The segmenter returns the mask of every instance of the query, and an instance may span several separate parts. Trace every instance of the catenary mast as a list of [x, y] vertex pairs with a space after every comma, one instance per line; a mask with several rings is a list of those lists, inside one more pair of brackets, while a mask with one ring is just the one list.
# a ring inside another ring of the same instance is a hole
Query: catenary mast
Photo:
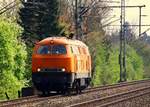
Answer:
[[120, 24], [121, 22], [120, 28], [121, 26], [120, 37], [120, 52], [119, 57], [120, 71], [120, 81], [119, 82], [127, 81], [126, 80], [126, 40], [125, 27], [126, 29], [125, 24], [125, 10], [126, 12], [125, 7], [125, 0], [121, 0], [121, 16], [120, 17], [121, 19]]

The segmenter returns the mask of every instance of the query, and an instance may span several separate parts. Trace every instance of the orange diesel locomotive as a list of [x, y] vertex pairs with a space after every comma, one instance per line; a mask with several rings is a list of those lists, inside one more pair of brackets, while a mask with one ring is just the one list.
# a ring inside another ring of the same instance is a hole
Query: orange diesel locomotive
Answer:
[[37, 43], [36, 43], [32, 57], [32, 80], [34, 85], [37, 89], [38, 90], [44, 92], [55, 91], [59, 92], [60, 91], [66, 91], [69, 89], [74, 89], [78, 92], [85, 88], [89, 85], [91, 78], [91, 59], [88, 48], [83, 42], [76, 40], [71, 40], [66, 38], [60, 37], [51, 37], [43, 40]]

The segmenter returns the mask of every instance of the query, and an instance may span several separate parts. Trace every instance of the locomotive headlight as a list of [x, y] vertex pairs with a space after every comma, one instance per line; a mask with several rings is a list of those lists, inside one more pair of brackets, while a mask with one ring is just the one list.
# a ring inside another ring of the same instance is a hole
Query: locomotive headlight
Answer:
[[36, 70], [39, 72], [42, 70], [39, 68]]
[[64, 72], [66, 69], [64, 68], [60, 69]]

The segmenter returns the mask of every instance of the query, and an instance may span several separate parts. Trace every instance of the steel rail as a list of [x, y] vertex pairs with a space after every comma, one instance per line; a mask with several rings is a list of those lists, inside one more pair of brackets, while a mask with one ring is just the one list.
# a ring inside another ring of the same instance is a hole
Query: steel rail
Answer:
[[29, 105], [29, 106], [33, 104], [35, 102], [43, 101], [52, 99], [61, 97], [63, 95], [54, 95], [56, 96], [42, 97], [37, 97], [39, 96], [35, 97], [28, 97], [24, 99], [18, 99], [13, 101], [13, 99], [10, 103], [9, 100], [6, 104], [6, 102], [1, 105], [1, 104], [0, 102], [0, 107], [14, 107], [18, 106], [18, 107], [22, 105]]
[[126, 101], [128, 101], [135, 98], [140, 97], [144, 95], [146, 95], [150, 94], [150, 91], [147, 92], [139, 93], [133, 96], [131, 96], [124, 98], [113, 101], [102, 105], [96, 107], [106, 107], [116, 104]]
[[[146, 87], [137, 89], [126, 92], [124, 92], [117, 94], [106, 96], [108, 97], [99, 98], [87, 101], [75, 104], [67, 106], [68, 107], [93, 107], [91, 106], [95, 107], [96, 106], [101, 107], [105, 107], [112, 104], [117, 103], [120, 101], [124, 101], [126, 98], [126, 100], [130, 98], [135, 98], [137, 96], [144, 95], [142, 94], [150, 93], [150, 86], [148, 86]], [[107, 102], [112, 102], [110, 103]]]
[[[77, 96], [73, 97], [73, 96], [62, 97], [57, 99], [51, 100], [46, 101], [46, 102], [44, 101], [34, 104], [40, 107], [39, 105], [45, 104], [43, 105], [47, 106], [58, 107], [62, 107], [67, 106], [74, 102], [77, 102], [75, 103], [83, 101], [82, 99], [83, 97], [84, 101], [86, 100], [84, 96], [87, 95], [89, 95], [91, 92], [91, 97], [93, 92], [93, 96], [95, 96], [95, 93], [100, 94], [96, 97], [100, 98], [98, 97], [107, 96], [114, 94], [115, 93], [119, 93], [123, 91], [132, 90], [133, 90], [133, 87], [139, 88], [141, 87], [148, 86], [146, 85], [150, 83], [150, 80], [143, 80], [141, 81], [134, 81], [134, 84], [130, 82], [130, 84], [126, 83], [128, 82], [124, 83], [124, 85], [119, 85], [115, 87], [106, 87], [102, 88], [96, 87], [96, 89], [94, 88], [89, 89], [85, 91]], [[83, 96], [80, 100], [76, 101], [76, 97], [78, 97], [79, 96]], [[110, 93], [112, 89], [113, 90], [115, 89], [116, 92]], [[70, 98], [70, 101], [67, 99]], [[127, 88], [128, 89], [126, 89], [123, 88]], [[124, 90], [123, 90], [121, 89], [125, 89]], [[88, 96], [87, 99], [89, 98]], [[68, 100], [67, 102], [65, 101]], [[55, 103], [58, 102], [60, 103]], [[133, 85], [135, 86], [132, 86]], [[125, 87], [126, 86], [128, 87]]]
[[109, 89], [121, 87], [132, 85], [143, 83], [145, 83], [150, 82], [150, 80], [148, 79], [144, 80], [136, 81], [127, 82], [123, 82], [115, 84], [108, 85], [102, 86], [91, 88], [89, 88], [83, 92], [91, 92], [100, 90], [104, 90]]
[[[56, 98], [65, 97], [67, 96], [59, 95], [55, 95], [57, 96], [43, 97], [42, 98], [37, 96], [32, 96], [18, 99], [7, 101], [0, 102], [0, 107], [8, 107], [12, 106], [10, 107], [17, 105], [22, 105], [28, 103], [32, 104], [32, 103], [41, 101], [53, 99]], [[150, 82], [150, 80], [140, 80], [140, 81], [124, 82], [116, 84], [109, 85], [97, 87], [91, 88], [89, 88], [83, 91], [84, 92], [80, 94], [84, 94], [92, 92], [101, 91], [111, 89], [122, 87], [139, 84], [143, 83], [147, 83]]]

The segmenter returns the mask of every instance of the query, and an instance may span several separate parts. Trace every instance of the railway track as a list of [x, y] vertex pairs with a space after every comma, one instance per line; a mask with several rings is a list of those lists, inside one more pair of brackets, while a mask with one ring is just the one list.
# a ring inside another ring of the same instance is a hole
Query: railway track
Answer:
[[119, 93], [105, 97], [99, 98], [92, 100], [87, 101], [75, 104], [67, 106], [68, 107], [106, 107], [111, 106], [118, 103], [128, 100], [141, 96], [146, 94], [150, 94], [150, 86], [146, 87], [133, 90], [126, 92]]
[[150, 80], [142, 80], [138, 81], [126, 82], [125, 82], [114, 84], [102, 86], [91, 88], [88, 89], [83, 92], [91, 92], [99, 90], [103, 90], [115, 88], [127, 86], [138, 84], [150, 82]]
[[[76, 96], [75, 96], [68, 98], [52, 100], [48, 103], [50, 103], [52, 104], [48, 106], [57, 107], [66, 107], [66, 106], [68, 107], [75, 104], [84, 102], [89, 101], [95, 99], [97, 99], [105, 97], [116, 94], [124, 92], [127, 92], [131, 90], [134, 91], [132, 90], [138, 89], [142, 87], [146, 87], [150, 86], [150, 80], [143, 80], [145, 81], [141, 81], [125, 83], [119, 85], [119, 84], [106, 86], [107, 87], [103, 86], [105, 87], [97, 87], [96, 89], [92, 88], [94, 89], [88, 91], [86, 90], [88, 92], [83, 92], [83, 94]], [[88, 106], [91, 107], [96, 107], [94, 106]], [[80, 107], [79, 105], [78, 107]]]
[[[43, 98], [36, 96], [32, 96], [18, 99], [14, 100], [7, 101], [1, 102], [0, 103], [0, 107], [16, 107], [16, 106], [18, 107], [33, 106], [39, 105], [46, 101], [51, 105], [51, 104], [55, 106], [60, 105], [57, 107], [60, 107], [61, 101], [62, 103], [70, 100], [68, 100], [70, 98], [73, 99], [73, 97], [78, 97], [76, 96], [72, 96], [74, 95], [69, 96], [55, 95], [57, 96], [41, 97]], [[134, 87], [132, 86], [143, 87], [147, 84], [150, 83], [150, 80], [142, 80], [140, 81], [126, 82], [117, 84], [104, 86], [92, 88], [90, 88], [84, 91], [83, 92], [81, 95], [77, 95], [80, 96], [85, 95], [90, 93], [101, 92], [100, 96], [106, 96], [111, 93], [108, 92], [108, 90], [111, 90], [119, 88], [128, 87], [128, 89], [130, 89]], [[55, 104], [57, 100], [58, 101], [60, 102], [57, 104]], [[72, 101], [72, 103], [75, 102], [75, 103], [77, 102], [78, 104], [78, 101]], [[64, 99], [68, 99], [66, 100]]]
[[33, 96], [25, 97], [13, 100], [6, 101], [0, 102], [0, 107], [16, 107], [16, 106], [20, 107], [24, 105], [30, 106], [31, 105], [36, 102], [41, 101], [43, 101], [49, 99], [58, 98], [62, 96], [63, 95], [57, 95], [46, 97], [40, 97], [37, 95], [35, 96]]

